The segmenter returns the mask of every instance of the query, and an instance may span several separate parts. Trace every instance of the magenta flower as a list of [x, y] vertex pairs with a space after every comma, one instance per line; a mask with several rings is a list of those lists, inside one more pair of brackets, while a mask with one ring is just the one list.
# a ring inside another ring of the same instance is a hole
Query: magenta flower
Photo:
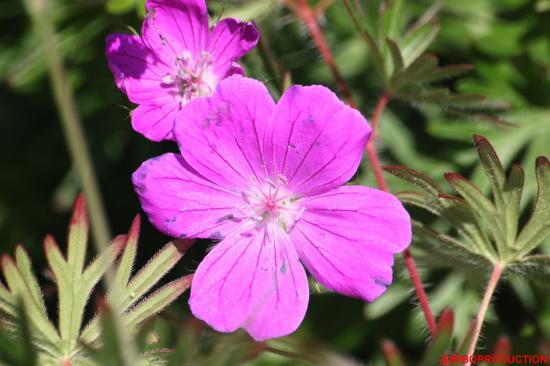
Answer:
[[342, 186], [355, 174], [371, 130], [360, 113], [344, 104], [329, 90], [321, 86], [290, 87], [276, 105], [261, 82], [234, 75], [221, 82], [212, 97], [194, 100], [180, 116], [174, 132], [182, 154], [166, 154], [145, 162], [132, 176], [143, 207], [153, 224], [160, 230], [174, 237], [210, 238], [220, 240], [200, 264], [194, 276], [190, 299], [192, 313], [219, 331], [228, 332], [244, 327], [254, 339], [260, 340], [289, 334], [297, 328], [305, 315], [309, 296], [308, 282], [302, 263], [317, 280], [327, 288], [346, 295], [372, 301], [383, 293], [392, 281], [393, 255], [405, 249], [411, 241], [411, 224], [409, 215], [395, 197], [382, 191], [362, 186]]
[[204, 0], [148, 0], [146, 4], [147, 13], [142, 28], [142, 37], [125, 34], [110, 34], [106, 40], [106, 50], [109, 66], [114, 75], [117, 85], [128, 97], [130, 101], [139, 105], [132, 113], [132, 127], [150, 140], [157, 141], [174, 138], [172, 132], [177, 114], [189, 101], [197, 97], [211, 95], [219, 81], [233, 74], [242, 74], [244, 70], [235, 62], [257, 45], [258, 34], [252, 23], [244, 23], [230, 18], [221, 20], [213, 29], [209, 30], [207, 9]]

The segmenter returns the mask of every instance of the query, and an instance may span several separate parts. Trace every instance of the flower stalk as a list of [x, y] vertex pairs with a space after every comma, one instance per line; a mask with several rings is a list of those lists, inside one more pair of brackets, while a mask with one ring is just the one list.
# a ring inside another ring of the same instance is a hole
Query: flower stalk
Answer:
[[[347, 102], [352, 107], [357, 108], [357, 105], [353, 99], [349, 89], [339, 70], [332, 53], [315, 17], [315, 13], [309, 4], [307, 0], [287, 0], [286, 2], [289, 7], [304, 23], [307, 27], [323, 59], [330, 69], [335, 79]], [[381, 117], [391, 97], [390, 93], [386, 91], [379, 100], [376, 105], [371, 121], [372, 133], [366, 148], [367, 155], [375, 176], [378, 187], [384, 191], [389, 192], [389, 188], [384, 178], [380, 161], [376, 150], [377, 128]], [[421, 280], [418, 274], [416, 264], [409, 250], [407, 248], [403, 253], [406, 267], [414, 287], [416, 295], [419, 300], [421, 307], [432, 337], [434, 336], [436, 328], [435, 318], [429, 304], [428, 298]]]
[[[41, 37], [47, 62], [48, 71], [55, 99], [61, 118], [62, 127], [71, 157], [88, 203], [92, 230], [97, 253], [101, 253], [108, 249], [111, 235], [106, 213], [101, 197], [99, 186], [80, 118], [74, 97], [70, 89], [68, 79], [59, 50], [59, 47], [52, 21], [48, 14], [49, 9], [47, 0], [23, 0], [27, 12], [36, 28], [37, 34]], [[126, 365], [132, 365], [136, 363], [137, 355], [132, 342], [125, 332], [118, 332], [125, 345], [122, 351], [122, 356]], [[105, 280], [109, 288], [115, 282], [114, 271], [110, 267], [106, 272]], [[123, 327], [122, 320], [117, 311], [115, 319], [116, 326], [120, 331]]]
[[49, 74], [55, 99], [61, 118], [61, 122], [71, 157], [87, 200], [94, 237], [98, 252], [106, 248], [111, 241], [111, 237], [105, 209], [102, 200], [98, 182], [93, 165], [74, 98], [68, 84], [68, 80], [58, 48], [58, 44], [55, 33], [49, 18], [44, 14], [48, 12], [46, 0], [25, 0], [24, 2], [39, 34], [43, 40], [43, 47], [47, 61]]
[[[489, 305], [497, 285], [502, 275], [504, 268], [503, 264], [495, 264], [493, 268], [492, 273], [485, 291], [479, 311], [476, 317], [474, 332], [471, 342], [469, 346], [467, 355], [470, 356], [474, 354], [481, 330]], [[465, 365], [470, 366], [472, 362], [468, 361]]]
[[339, 87], [342, 92], [347, 103], [352, 107], [357, 108], [357, 106], [352, 97], [349, 89], [337, 66], [336, 62], [321, 29], [320, 28], [316, 19], [315, 11], [312, 9], [307, 0], [290, 1], [286, 1], [289, 6], [307, 27], [323, 59], [332, 72]]

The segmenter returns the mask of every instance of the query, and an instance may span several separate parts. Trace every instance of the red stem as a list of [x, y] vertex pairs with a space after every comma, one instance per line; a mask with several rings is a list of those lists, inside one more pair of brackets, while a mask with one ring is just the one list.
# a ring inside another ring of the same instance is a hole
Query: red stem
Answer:
[[385, 109], [390, 98], [390, 93], [384, 93], [378, 102], [375, 108], [371, 122], [371, 129], [372, 127], [371, 137], [368, 142], [366, 146], [366, 151], [374, 173], [378, 187], [382, 190], [389, 192], [389, 188], [385, 180], [375, 144], [378, 137], [378, 132], [377, 127], [382, 114]]
[[307, 0], [296, 0], [294, 5], [292, 1], [290, 1], [291, 8], [307, 27], [321, 55], [333, 74], [339, 87], [344, 95], [347, 103], [351, 106], [355, 108], [357, 107], [352, 97], [348, 87], [341, 74], [337, 66], [332, 53], [324, 36], [317, 22], [314, 10], [312, 9]]
[[[314, 10], [312, 9], [307, 0], [284, 0], [287, 4], [306, 25], [321, 55], [333, 74], [348, 104], [357, 109], [357, 105], [352, 97], [348, 87], [339, 70], [326, 40], [317, 22]], [[371, 122], [372, 134], [366, 147], [367, 155], [376, 178], [377, 184], [380, 189], [389, 192], [389, 188], [385, 180], [379, 158], [375, 146], [377, 135], [377, 127], [382, 114], [386, 107], [391, 96], [387, 91], [381, 97], [376, 106]], [[435, 335], [436, 325], [434, 317], [429, 304], [427, 296], [417, 270], [416, 264], [409, 250], [407, 249], [403, 252], [405, 260], [405, 264], [419, 300], [423, 313], [431, 333], [432, 337]]]
[[429, 304], [427, 295], [425, 291], [421, 280], [419, 276], [415, 262], [409, 250], [407, 248], [403, 253], [406, 267], [409, 273], [412, 282], [423, 313], [427, 323], [427, 324], [433, 339], [437, 329], [435, 319], [432, 312]]
[[[491, 299], [498, 283], [502, 275], [504, 267], [500, 264], [495, 264], [481, 303], [480, 309], [478, 314], [476, 318], [476, 324], [471, 342], [469, 346], [468, 353], [468, 357], [474, 354], [481, 330]], [[464, 365], [470, 366], [471, 362], [469, 361]]]

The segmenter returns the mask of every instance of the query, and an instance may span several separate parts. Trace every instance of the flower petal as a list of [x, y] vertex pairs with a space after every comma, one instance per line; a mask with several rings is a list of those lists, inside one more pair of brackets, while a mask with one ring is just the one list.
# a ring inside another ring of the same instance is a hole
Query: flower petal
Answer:
[[232, 68], [232, 63], [240, 58], [256, 46], [259, 38], [258, 32], [251, 22], [244, 23], [232, 18], [227, 18], [222, 20], [215, 26], [210, 35], [208, 48], [213, 57], [215, 70], [218, 75], [222, 75], [222, 77], [229, 76], [228, 73]]
[[205, 48], [208, 40], [208, 16], [206, 6], [204, 0], [148, 0], [146, 5], [147, 13], [142, 28], [142, 33], [145, 43], [159, 55], [164, 60], [173, 64], [177, 56], [182, 57], [185, 51], [191, 52], [193, 57], [198, 57]]
[[163, 75], [167, 73], [168, 67], [160, 60], [144, 45], [139, 37], [131, 35], [121, 34], [111, 34], [106, 39], [106, 53], [109, 67], [113, 74], [117, 85], [122, 91], [126, 93], [131, 102], [138, 104], [144, 103], [153, 104], [155, 103], [162, 104], [175, 100], [174, 96], [170, 95], [168, 90], [163, 90], [161, 84]]
[[358, 111], [347, 106], [342, 102], [327, 88], [320, 86], [307, 87], [293, 86], [286, 91], [277, 105], [270, 121], [265, 143], [266, 158], [271, 175], [275, 176], [281, 174], [287, 179], [290, 190], [297, 194], [306, 195], [314, 195], [340, 186], [348, 181], [358, 168], [365, 145], [370, 135], [370, 128], [366, 121]]
[[304, 318], [309, 298], [309, 289], [306, 275], [293, 247], [284, 233], [273, 234], [262, 231], [248, 237], [234, 232], [213, 249], [200, 264], [194, 276], [189, 303], [193, 314], [207, 323], [215, 329], [222, 332], [231, 332], [243, 327], [257, 341], [286, 335], [294, 331]]
[[175, 237], [191, 237], [220, 239], [230, 230], [239, 224], [240, 219], [235, 216], [236, 207], [241, 198], [238, 194], [226, 190], [201, 177], [178, 155], [169, 153], [146, 161], [132, 176], [132, 180], [144, 210], [155, 227], [170, 236]]
[[354, 186], [344, 186], [321, 195], [300, 200], [305, 209], [290, 235], [292, 242], [305, 266], [319, 282], [328, 288], [343, 294], [371, 301], [381, 295], [392, 282], [393, 255], [405, 249], [411, 243], [411, 223], [409, 215], [395, 196], [382, 191], [366, 187]]
[[178, 115], [180, 108], [179, 103], [175, 102], [171, 102], [163, 105], [141, 105], [132, 111], [131, 117], [132, 121], [132, 126], [134, 130], [142, 134], [147, 138], [153, 141], [160, 141], [168, 139], [173, 139], [173, 130], [176, 117]]
[[274, 107], [274, 103], [267, 89], [261, 82], [236, 75], [223, 80], [211, 98], [197, 98], [185, 106], [185, 113], [179, 114], [175, 128], [176, 139], [180, 145], [181, 152], [184, 157], [196, 170], [209, 179], [223, 186], [245, 188], [249, 188], [254, 181], [263, 181], [265, 174], [265, 165], [262, 152], [263, 148], [262, 144], [268, 120]]

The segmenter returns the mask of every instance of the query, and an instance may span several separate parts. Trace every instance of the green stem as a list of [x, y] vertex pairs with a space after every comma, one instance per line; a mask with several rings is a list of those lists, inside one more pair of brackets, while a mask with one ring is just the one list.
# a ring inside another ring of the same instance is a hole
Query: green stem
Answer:
[[[62, 125], [69, 151], [87, 201], [93, 235], [97, 253], [101, 253], [111, 243], [111, 236], [106, 213], [101, 197], [98, 183], [77, 109], [64, 67], [62, 58], [59, 52], [58, 42], [49, 12], [47, 0], [22, 0], [39, 36], [42, 38], [42, 45], [47, 61], [49, 75], [57, 107], [61, 116]], [[135, 365], [137, 361], [137, 354], [123, 324], [119, 310], [114, 312], [118, 332], [125, 347], [122, 349], [125, 365]], [[105, 278], [109, 289], [114, 282], [114, 271], [109, 268]], [[118, 302], [114, 299], [110, 305], [115, 308]]]
[[93, 234], [98, 252], [107, 247], [111, 239], [111, 235], [96, 176], [92, 163], [87, 142], [83, 132], [75, 101], [69, 86], [68, 80], [59, 51], [56, 36], [48, 15], [48, 9], [46, 0], [24, 0], [28, 12], [32, 19], [38, 33], [42, 40], [42, 45], [47, 59], [48, 69], [57, 107], [61, 116], [62, 125], [66, 140], [78, 177], [87, 200]]

